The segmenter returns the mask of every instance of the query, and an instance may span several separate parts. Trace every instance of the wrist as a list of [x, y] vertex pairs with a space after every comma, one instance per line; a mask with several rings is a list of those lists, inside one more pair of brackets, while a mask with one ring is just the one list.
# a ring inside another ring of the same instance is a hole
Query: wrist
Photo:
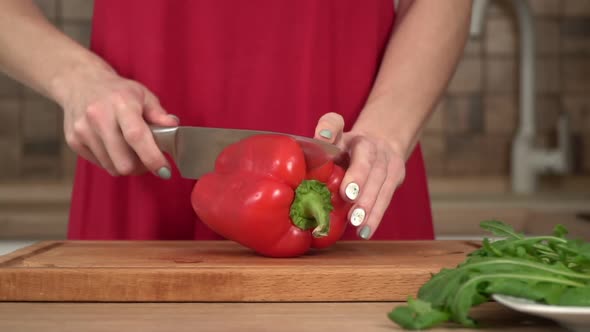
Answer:
[[[386, 114], [380, 114], [380, 112], [365, 109], [361, 114], [353, 126], [351, 130], [355, 135], [359, 135], [371, 138], [378, 144], [385, 144], [395, 154], [406, 160], [409, 158], [413, 145], [413, 141], [417, 131], [412, 129], [412, 125], [401, 119], [396, 119], [396, 116], [389, 109]], [[389, 121], [383, 121], [384, 118], [389, 118]]]
[[85, 82], [94, 80], [98, 77], [106, 75], [112, 75], [116, 72], [105, 62], [96, 56], [85, 54], [84, 56], [78, 57], [74, 60], [66, 60], [62, 66], [59, 66], [55, 73], [50, 77], [47, 90], [50, 97], [63, 108], [72, 92], [77, 90]]

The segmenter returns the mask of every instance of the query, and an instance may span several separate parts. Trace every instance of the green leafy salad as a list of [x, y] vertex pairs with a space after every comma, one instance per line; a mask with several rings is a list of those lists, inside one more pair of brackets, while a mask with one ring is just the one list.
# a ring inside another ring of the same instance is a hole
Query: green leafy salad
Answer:
[[484, 238], [482, 247], [470, 253], [464, 262], [452, 269], [443, 269], [434, 275], [418, 291], [417, 298], [409, 297], [405, 305], [394, 308], [388, 315], [389, 319], [406, 329], [427, 329], [445, 322], [454, 322], [466, 327], [475, 327], [478, 323], [468, 316], [470, 308], [491, 300], [492, 294], [501, 294], [524, 298], [545, 304], [565, 306], [590, 306], [590, 244], [581, 240], [567, 239], [567, 229], [560, 224], [555, 227], [552, 235], [527, 237], [514, 231], [512, 227], [498, 221], [484, 221], [479, 226], [501, 239], [494, 241]]

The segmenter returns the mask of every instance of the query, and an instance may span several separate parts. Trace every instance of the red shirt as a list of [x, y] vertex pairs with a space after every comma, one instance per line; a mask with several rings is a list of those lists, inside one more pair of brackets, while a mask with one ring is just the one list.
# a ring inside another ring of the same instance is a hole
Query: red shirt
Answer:
[[[96, 0], [93, 20], [91, 49], [106, 60], [123, 76], [140, 82], [157, 95], [165, 110], [180, 117], [182, 125], [206, 126], [277, 131], [312, 136], [319, 117], [326, 112], [338, 112], [345, 118], [347, 131], [361, 110], [370, 91], [395, 20], [393, 0], [245, 0]], [[151, 174], [126, 177], [115, 177], [79, 158], [75, 179], [68, 236], [72, 239], [214, 239], [218, 237], [199, 221], [190, 205], [190, 194], [195, 181], [181, 178], [173, 165], [171, 180], [162, 180]], [[397, 190], [373, 239], [433, 239], [433, 229], [425, 171], [419, 145], [408, 160], [405, 181]], [[357, 239], [354, 227], [349, 227], [345, 239]]]

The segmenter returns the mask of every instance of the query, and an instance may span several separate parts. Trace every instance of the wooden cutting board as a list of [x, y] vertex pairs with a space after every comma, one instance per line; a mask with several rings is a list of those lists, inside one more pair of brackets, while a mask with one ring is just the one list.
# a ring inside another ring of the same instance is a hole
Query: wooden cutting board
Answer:
[[340, 242], [328, 249], [313, 252], [303, 257], [282, 259], [261, 257], [230, 241], [49, 241], [39, 243], [0, 257], [0, 300], [9, 301], [246, 301], [404, 301], [435, 273], [444, 267], [454, 267], [464, 259], [466, 254], [478, 248], [480, 243], [464, 241], [363, 241]]

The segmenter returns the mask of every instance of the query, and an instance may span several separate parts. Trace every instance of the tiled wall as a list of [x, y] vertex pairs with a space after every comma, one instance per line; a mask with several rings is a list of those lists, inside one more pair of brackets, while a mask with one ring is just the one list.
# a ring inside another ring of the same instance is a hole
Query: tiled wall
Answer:
[[[432, 176], [475, 175], [507, 175], [509, 171], [509, 160], [511, 141], [518, 119], [518, 32], [514, 11], [507, 0], [492, 0], [492, 7], [488, 12], [483, 36], [470, 40], [461, 63], [443, 100], [429, 123], [422, 141], [428, 172]], [[590, 0], [528, 0], [534, 11], [537, 31], [537, 120], [539, 128], [538, 143], [544, 146], [554, 144], [555, 122], [560, 111], [570, 115], [572, 122], [576, 156], [575, 173], [590, 176]], [[0, 181], [53, 180], [68, 179], [73, 173], [73, 155], [63, 142], [61, 112], [55, 105], [4, 76], [0, 76], [0, 153], [3, 157], [0, 166]], [[45, 13], [57, 26], [84, 45], [88, 45], [92, 7], [91, 0], [36, 0]]]
[[[519, 74], [518, 22], [510, 1], [492, 0], [492, 6], [488, 12], [482, 36], [470, 40], [465, 50], [463, 58], [444, 98], [430, 122], [423, 140], [423, 145], [429, 174], [435, 176], [470, 175], [508, 175], [511, 143], [519, 119], [518, 96]], [[575, 160], [574, 170], [576, 174], [590, 175], [590, 0], [528, 0], [534, 12], [536, 27], [536, 83], [537, 87], [536, 109], [539, 146], [555, 147], [556, 119], [562, 111], [570, 116], [573, 133]]]
[[[62, 127], [62, 114], [57, 105], [25, 87], [0, 74], [0, 155], [2, 156], [0, 164], [0, 182], [29, 181], [44, 181], [67, 180], [73, 175], [74, 155], [64, 142]], [[90, 23], [92, 12], [93, 1], [83, 0], [35, 0], [46, 15], [54, 24], [73, 38], [87, 46], [90, 34]]]

